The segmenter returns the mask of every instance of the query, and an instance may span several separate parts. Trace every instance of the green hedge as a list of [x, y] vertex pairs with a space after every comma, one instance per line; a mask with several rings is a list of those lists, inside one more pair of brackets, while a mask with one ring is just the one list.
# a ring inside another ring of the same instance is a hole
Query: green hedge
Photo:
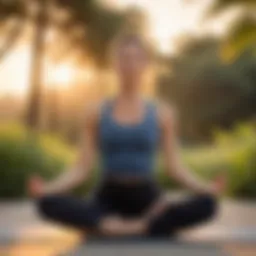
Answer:
[[[36, 173], [48, 180], [57, 176], [74, 158], [76, 151], [56, 136], [46, 135], [31, 136], [23, 127], [16, 125], [1, 125], [0, 130], [0, 198], [21, 198], [26, 196], [26, 183], [28, 178], [31, 174]], [[210, 179], [219, 173], [225, 171], [229, 178], [230, 183], [227, 193], [232, 196], [241, 197], [256, 197], [256, 133], [253, 125], [244, 125], [237, 128], [233, 131], [228, 133], [216, 132], [216, 141], [211, 145], [192, 148], [186, 148], [183, 152], [185, 161], [190, 168], [206, 179]], [[164, 174], [164, 165], [160, 163], [157, 174], [160, 184], [167, 188], [173, 188], [175, 183]], [[76, 190], [77, 194], [85, 194], [95, 183], [95, 181], [98, 177], [98, 168], [96, 167], [89, 182]]]
[[201, 175], [207, 178], [211, 178], [219, 173], [225, 172], [228, 178], [229, 184], [227, 194], [234, 197], [247, 197], [256, 198], [256, 130], [254, 124], [238, 125], [233, 131], [227, 132], [217, 131], [215, 134], [215, 141], [211, 146], [188, 150], [185, 154], [185, 158], [188, 164]]
[[0, 197], [22, 197], [26, 195], [26, 184], [27, 180], [32, 174], [36, 173], [47, 179], [55, 176], [72, 157], [67, 147], [56, 139], [49, 136], [32, 136], [28, 134], [26, 130], [22, 127], [14, 125], [4, 125], [0, 127], [0, 169], [1, 167], [0, 176]]

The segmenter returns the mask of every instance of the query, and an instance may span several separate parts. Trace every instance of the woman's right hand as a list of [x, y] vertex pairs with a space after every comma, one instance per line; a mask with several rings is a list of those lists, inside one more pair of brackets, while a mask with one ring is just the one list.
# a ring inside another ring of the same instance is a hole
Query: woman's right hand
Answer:
[[44, 192], [43, 192], [45, 184], [44, 180], [39, 176], [38, 175], [34, 175], [30, 177], [28, 181], [27, 188], [29, 195], [35, 198], [41, 197], [42, 196]]

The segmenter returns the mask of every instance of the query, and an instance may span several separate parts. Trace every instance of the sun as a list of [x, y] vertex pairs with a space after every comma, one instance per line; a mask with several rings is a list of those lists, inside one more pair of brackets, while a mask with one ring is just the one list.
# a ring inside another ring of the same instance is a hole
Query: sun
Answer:
[[[1, 63], [0, 70], [0, 80], [1, 84], [0, 89], [0, 94], [4, 95], [7, 94], [23, 95], [27, 93], [29, 85], [30, 72], [31, 64], [31, 55], [28, 47], [19, 47], [11, 52], [5, 60]], [[43, 67], [43, 84], [51, 86], [64, 87], [72, 83], [75, 77], [75, 68], [72, 64], [68, 63], [64, 63], [59, 65], [55, 65], [49, 61], [44, 60]]]
[[75, 68], [70, 64], [66, 63], [54, 67], [54, 66], [50, 68], [50, 70], [48, 69], [46, 81], [47, 84], [52, 85], [59, 87], [61, 87], [69, 85], [73, 80], [75, 76]]

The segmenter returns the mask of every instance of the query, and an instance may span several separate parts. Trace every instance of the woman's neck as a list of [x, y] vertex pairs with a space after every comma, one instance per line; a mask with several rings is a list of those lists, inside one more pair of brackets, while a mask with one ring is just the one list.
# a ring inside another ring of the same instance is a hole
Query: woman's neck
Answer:
[[129, 83], [128, 85], [126, 80], [125, 82], [121, 83], [119, 89], [120, 87], [120, 89], [117, 96], [120, 100], [124, 100], [135, 101], [141, 100], [142, 96], [141, 97], [140, 86], [139, 82], [138, 80], [135, 84], [135, 81], [129, 81]]
[[117, 99], [124, 102], [128, 102], [127, 101], [131, 103], [134, 102], [134, 103], [137, 102], [141, 101], [142, 97], [140, 93], [136, 90], [121, 90], [117, 95]]

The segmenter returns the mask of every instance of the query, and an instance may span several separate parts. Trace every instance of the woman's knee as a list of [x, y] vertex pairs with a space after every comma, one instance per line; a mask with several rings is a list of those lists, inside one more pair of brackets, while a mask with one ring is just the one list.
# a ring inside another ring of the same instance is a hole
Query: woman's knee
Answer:
[[59, 198], [56, 196], [44, 196], [40, 198], [39, 198], [36, 203], [38, 213], [43, 217], [50, 218], [55, 211], [55, 209], [58, 204]]
[[198, 205], [202, 212], [203, 212], [204, 216], [206, 219], [214, 217], [217, 214], [218, 210], [218, 200], [215, 196], [211, 195], [202, 195], [198, 197], [199, 205]]

